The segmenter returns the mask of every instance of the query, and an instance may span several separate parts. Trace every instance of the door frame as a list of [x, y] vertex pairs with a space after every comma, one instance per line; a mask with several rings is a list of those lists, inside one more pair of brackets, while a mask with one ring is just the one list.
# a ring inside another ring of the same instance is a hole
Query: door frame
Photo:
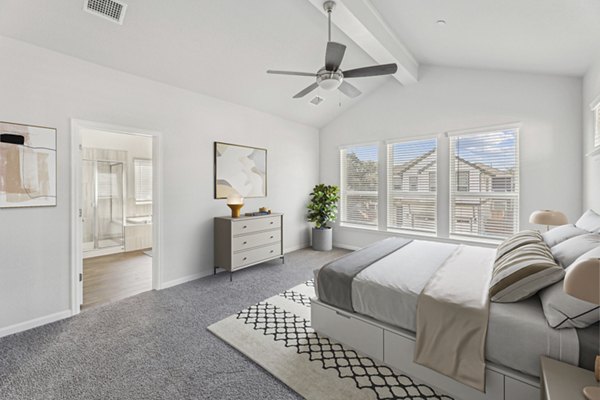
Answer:
[[77, 119], [71, 119], [71, 252], [71, 278], [70, 293], [71, 311], [73, 315], [78, 314], [83, 298], [82, 282], [78, 279], [83, 270], [82, 229], [80, 210], [83, 208], [81, 190], [82, 181], [81, 142], [81, 129], [92, 129], [104, 131], [111, 133], [134, 135], [147, 137], [152, 139], [153, 168], [153, 197], [152, 214], [153, 236], [152, 273], [152, 290], [160, 290], [163, 285], [162, 254], [163, 235], [162, 230], [162, 207], [163, 197], [162, 193], [163, 181], [163, 141], [161, 132], [137, 128]]

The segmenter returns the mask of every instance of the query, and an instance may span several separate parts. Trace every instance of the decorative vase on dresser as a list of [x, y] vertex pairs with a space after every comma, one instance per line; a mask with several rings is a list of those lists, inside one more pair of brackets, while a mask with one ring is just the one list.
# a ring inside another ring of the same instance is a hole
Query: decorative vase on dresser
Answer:
[[217, 268], [221, 268], [230, 272], [230, 281], [232, 272], [280, 257], [284, 263], [283, 240], [283, 214], [277, 213], [267, 215], [232, 218], [233, 217], [215, 217], [214, 222], [214, 273], [216, 274]]

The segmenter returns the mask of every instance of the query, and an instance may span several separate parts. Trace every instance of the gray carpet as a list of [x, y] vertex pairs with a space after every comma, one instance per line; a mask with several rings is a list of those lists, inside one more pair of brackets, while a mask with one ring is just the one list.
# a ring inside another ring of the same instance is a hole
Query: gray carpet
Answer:
[[0, 339], [0, 399], [103, 399], [296, 399], [300, 397], [257, 365], [207, 331], [206, 327], [246, 307], [312, 278], [312, 270], [346, 253], [345, 249], [323, 253], [305, 249], [286, 255], [286, 265], [273, 261], [237, 272], [230, 284], [228, 274], [224, 273], [190, 282], [165, 290], [148, 292], [111, 304], [88, 310], [73, 318]]

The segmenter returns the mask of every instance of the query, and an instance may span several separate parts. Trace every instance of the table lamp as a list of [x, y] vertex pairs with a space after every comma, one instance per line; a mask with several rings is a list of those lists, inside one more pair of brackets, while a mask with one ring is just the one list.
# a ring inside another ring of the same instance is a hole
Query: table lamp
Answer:
[[228, 206], [231, 210], [231, 217], [234, 218], [239, 218], [240, 216], [240, 211], [244, 204], [243, 199], [240, 195], [236, 193], [231, 193], [227, 198], [227, 204]]
[[532, 213], [529, 218], [529, 223], [535, 224], [546, 225], [548, 231], [549, 230], [549, 226], [564, 225], [568, 223], [567, 217], [563, 213], [559, 211], [549, 210], [537, 210]]
[[[594, 304], [600, 304], [600, 258], [593, 258], [578, 262], [569, 267], [565, 276], [563, 286], [565, 293], [584, 301]], [[600, 386], [588, 386], [583, 389], [584, 397], [589, 400], [600, 400]], [[595, 363], [595, 377], [597, 382], [600, 382], [600, 356], [596, 356]]]

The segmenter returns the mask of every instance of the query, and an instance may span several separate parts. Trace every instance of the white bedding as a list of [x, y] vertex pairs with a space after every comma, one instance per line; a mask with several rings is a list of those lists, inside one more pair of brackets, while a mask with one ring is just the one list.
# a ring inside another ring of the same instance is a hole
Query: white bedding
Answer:
[[[415, 322], [417, 299], [430, 277], [454, 251], [458, 245], [416, 240], [375, 263], [358, 274], [354, 280], [352, 288], [353, 306], [357, 312], [389, 324], [414, 332], [416, 328]], [[539, 356], [546, 355], [576, 364], [579, 357], [578, 337], [574, 329], [555, 330], [548, 326], [541, 308], [538, 297], [534, 297], [526, 301], [517, 303], [497, 304], [491, 303], [486, 350], [486, 360], [535, 376], [539, 376]]]

